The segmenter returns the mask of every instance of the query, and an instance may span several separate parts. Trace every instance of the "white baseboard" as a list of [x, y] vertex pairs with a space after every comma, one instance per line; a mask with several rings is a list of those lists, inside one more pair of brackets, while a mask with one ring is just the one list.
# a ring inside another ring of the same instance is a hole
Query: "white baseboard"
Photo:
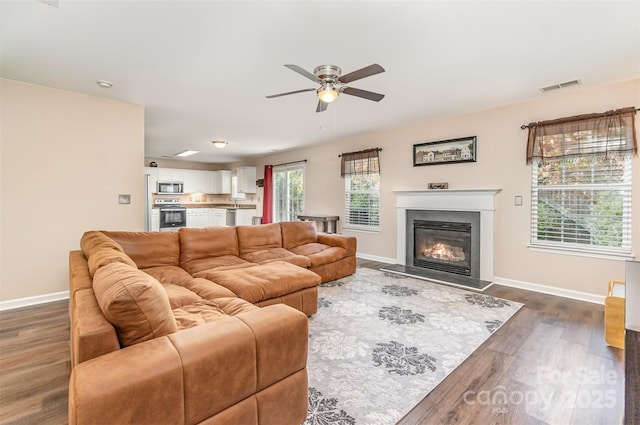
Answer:
[[69, 290], [60, 292], [16, 299], [4, 301], [0, 301], [0, 311], [10, 310], [18, 308], [62, 300], [69, 299]]
[[493, 282], [496, 284], [533, 291], [567, 298], [599, 304], [604, 304], [605, 296], [598, 295], [584, 292], [549, 286], [499, 277], [494, 277]]
[[366, 260], [381, 262], [389, 264], [396, 264], [396, 259], [394, 258], [383, 257], [372, 255], [361, 253], [356, 253], [356, 257], [359, 258]]

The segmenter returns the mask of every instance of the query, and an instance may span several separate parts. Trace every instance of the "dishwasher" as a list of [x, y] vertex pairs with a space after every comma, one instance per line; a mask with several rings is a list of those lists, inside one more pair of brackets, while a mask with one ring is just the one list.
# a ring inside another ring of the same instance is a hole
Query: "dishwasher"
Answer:
[[226, 211], [226, 226], [235, 226], [236, 224], [236, 209], [227, 208]]

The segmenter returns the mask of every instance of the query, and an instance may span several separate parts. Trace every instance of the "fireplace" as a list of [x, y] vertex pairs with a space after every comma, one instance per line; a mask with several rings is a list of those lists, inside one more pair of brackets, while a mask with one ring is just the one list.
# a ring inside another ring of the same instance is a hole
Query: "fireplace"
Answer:
[[461, 223], [442, 221], [413, 220], [414, 245], [413, 266], [420, 267], [467, 276], [471, 276], [471, 259], [473, 254], [471, 250], [471, 223]]
[[406, 260], [405, 264], [423, 269], [432, 270], [480, 279], [480, 212], [460, 211], [416, 210], [406, 210]]
[[[397, 237], [396, 264], [387, 266], [383, 270], [468, 287], [468, 281], [479, 282], [476, 289], [482, 290], [486, 288], [485, 283], [493, 282], [493, 260], [495, 196], [499, 193], [500, 189], [487, 188], [486, 189], [408, 190], [393, 190], [397, 198]], [[417, 221], [436, 221], [454, 223], [471, 223], [470, 250], [470, 276], [428, 269], [414, 265], [415, 249], [413, 223]], [[445, 278], [434, 278], [425, 274], [445, 275]]]

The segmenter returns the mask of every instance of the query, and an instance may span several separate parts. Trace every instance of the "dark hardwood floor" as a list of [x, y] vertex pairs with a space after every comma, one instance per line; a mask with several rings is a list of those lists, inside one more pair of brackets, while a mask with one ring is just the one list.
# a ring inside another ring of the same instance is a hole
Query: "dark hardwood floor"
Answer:
[[[624, 370], [623, 351], [607, 346], [604, 341], [603, 306], [527, 291], [494, 285], [483, 293], [526, 304], [517, 314], [490, 337], [486, 342], [400, 421], [401, 425], [428, 424], [620, 424], [624, 408]], [[0, 424], [67, 424], [68, 379], [70, 375], [68, 302], [61, 301], [0, 313]], [[381, 268], [384, 264], [359, 259], [359, 267]]]

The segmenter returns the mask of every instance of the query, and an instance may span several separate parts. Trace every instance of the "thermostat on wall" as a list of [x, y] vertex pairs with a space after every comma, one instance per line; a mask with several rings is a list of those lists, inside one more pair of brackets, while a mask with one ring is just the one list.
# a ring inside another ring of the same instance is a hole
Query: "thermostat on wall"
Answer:
[[121, 204], [130, 204], [131, 196], [130, 194], [119, 194], [119, 199], [118, 203]]

